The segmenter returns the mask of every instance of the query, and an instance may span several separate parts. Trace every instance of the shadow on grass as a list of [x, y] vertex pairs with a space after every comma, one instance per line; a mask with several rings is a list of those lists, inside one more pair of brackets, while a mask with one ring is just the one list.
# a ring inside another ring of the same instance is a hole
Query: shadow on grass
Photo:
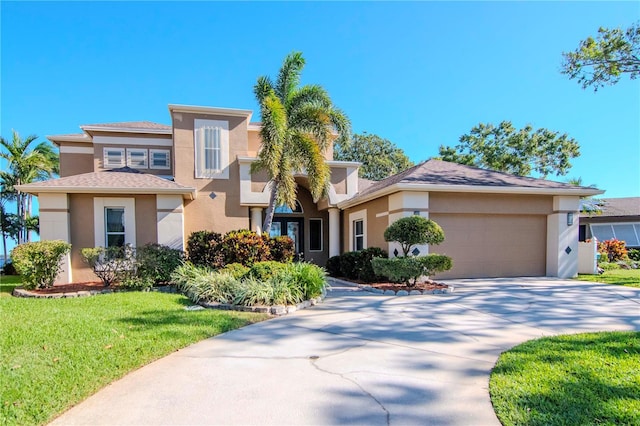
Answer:
[[503, 353], [492, 372], [490, 383], [491, 398], [498, 416], [504, 425], [518, 424], [539, 425], [582, 424], [640, 424], [640, 371], [637, 367], [640, 363], [640, 332], [608, 332], [552, 337], [527, 342]]
[[0, 293], [6, 293], [11, 294], [15, 288], [22, 284], [22, 280], [21, 276], [17, 275], [0, 275]]

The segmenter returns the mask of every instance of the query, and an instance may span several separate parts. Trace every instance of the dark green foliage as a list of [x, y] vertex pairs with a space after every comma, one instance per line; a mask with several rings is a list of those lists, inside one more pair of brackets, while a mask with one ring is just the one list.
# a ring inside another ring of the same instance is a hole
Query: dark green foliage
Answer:
[[634, 261], [640, 261], [640, 250], [636, 249], [628, 249], [628, 258]]
[[137, 248], [136, 254], [137, 268], [137, 276], [146, 281], [151, 280], [154, 284], [167, 283], [170, 281], [171, 273], [182, 263], [183, 257], [183, 253], [179, 250], [170, 248], [170, 247], [153, 243]]
[[340, 274], [344, 277], [350, 279], [358, 279], [358, 265], [360, 256], [356, 251], [343, 253], [340, 257]]
[[452, 265], [452, 259], [448, 256], [436, 254], [430, 254], [426, 256], [414, 257], [398, 257], [389, 259], [385, 258], [376, 258], [372, 260], [373, 268], [376, 273], [386, 277], [395, 282], [402, 282], [410, 286], [415, 285], [416, 281], [422, 276], [430, 276], [437, 272], [441, 272], [451, 269]]
[[136, 274], [136, 261], [134, 249], [128, 244], [123, 247], [114, 246], [106, 248], [102, 247], [88, 248], [81, 249], [80, 253], [84, 262], [87, 263], [97, 277], [102, 281], [105, 286], [110, 286], [111, 284], [120, 283], [135, 276]]
[[255, 263], [263, 261], [270, 260], [270, 249], [266, 239], [254, 232], [249, 230], [240, 230], [236, 231], [231, 231], [225, 235], [220, 246], [223, 256], [225, 264], [234, 263], [240, 263], [249, 267]]
[[469, 135], [462, 135], [459, 140], [459, 144], [455, 146], [440, 146], [439, 155], [442, 160], [467, 165], [523, 176], [529, 176], [534, 172], [540, 174], [544, 178], [550, 174], [563, 175], [567, 174], [571, 166], [570, 160], [580, 155], [578, 142], [574, 139], [565, 134], [543, 128], [535, 130], [530, 124], [521, 129], [516, 129], [510, 121], [502, 121], [499, 126], [481, 123], [471, 129]]
[[224, 264], [224, 260], [220, 248], [220, 244], [222, 241], [222, 235], [211, 231], [197, 231], [190, 235], [187, 242], [187, 260], [188, 260], [195, 265], [200, 266], [216, 268], [222, 267]]
[[268, 241], [269, 246], [272, 260], [277, 262], [288, 263], [292, 261], [294, 257], [295, 253], [294, 248], [294, 241], [290, 237], [286, 236], [278, 236], [270, 239]]
[[285, 268], [280, 272], [272, 277], [272, 280], [280, 280], [297, 287], [301, 289], [303, 297], [306, 300], [320, 296], [327, 285], [326, 280], [326, 273], [323, 268], [313, 264], [304, 262], [297, 262], [285, 265]]
[[155, 282], [151, 277], [135, 276], [131, 276], [126, 278], [120, 283], [119, 287], [123, 289], [139, 291], [147, 291], [154, 286]]
[[266, 281], [272, 278], [272, 277], [285, 269], [285, 264], [280, 262], [274, 261], [261, 261], [263, 262], [258, 262], [252, 265], [246, 275], [248, 277], [254, 278], [260, 281]]
[[8, 261], [10, 262], [5, 263], [5, 264], [3, 268], [3, 274], [6, 275], [18, 275], [18, 274], [15, 267], [13, 263], [13, 262]]
[[341, 269], [340, 265], [341, 259], [341, 255], [337, 255], [337, 256], [330, 257], [327, 261], [326, 265], [325, 267], [329, 275], [333, 277], [337, 277], [342, 276], [341, 273]]
[[404, 152], [389, 140], [380, 137], [374, 134], [367, 134], [365, 131], [362, 135], [354, 133], [351, 139], [340, 142], [334, 144], [334, 159], [342, 161], [355, 161], [363, 163], [359, 170], [359, 176], [366, 179], [377, 181], [396, 174], [409, 168], [414, 165]]
[[11, 254], [12, 261], [17, 271], [22, 275], [23, 279], [24, 287], [28, 289], [51, 287], [61, 269], [62, 258], [69, 253], [71, 249], [71, 245], [63, 241], [55, 240], [53, 241], [46, 241], [30, 242], [21, 244], [14, 248]]
[[418, 215], [414, 215], [402, 218], [394, 222], [385, 230], [384, 235], [385, 241], [392, 242], [398, 242], [401, 246], [404, 256], [408, 255], [412, 245], [423, 244], [437, 245], [444, 241], [444, 232], [440, 226], [435, 222]]
[[377, 247], [371, 247], [359, 251], [347, 252], [341, 255], [330, 258], [327, 262], [327, 268], [329, 275], [337, 277], [341, 276], [350, 279], [356, 279], [365, 282], [373, 282], [378, 281], [381, 277], [374, 272], [371, 262], [372, 258], [381, 257], [386, 258], [388, 255], [386, 251]]
[[234, 278], [238, 279], [243, 278], [249, 271], [251, 269], [239, 263], [231, 263], [218, 270], [219, 272], [223, 273], [227, 273], [234, 277]]

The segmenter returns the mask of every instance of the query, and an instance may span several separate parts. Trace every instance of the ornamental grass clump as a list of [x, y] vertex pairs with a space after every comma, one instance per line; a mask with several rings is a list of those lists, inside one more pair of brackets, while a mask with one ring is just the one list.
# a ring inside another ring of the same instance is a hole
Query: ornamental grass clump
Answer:
[[11, 254], [11, 259], [18, 273], [22, 275], [24, 287], [28, 289], [43, 288], [52, 287], [57, 276], [61, 270], [63, 257], [67, 255], [71, 249], [71, 244], [58, 240], [48, 241], [29, 242], [18, 245], [14, 248]]

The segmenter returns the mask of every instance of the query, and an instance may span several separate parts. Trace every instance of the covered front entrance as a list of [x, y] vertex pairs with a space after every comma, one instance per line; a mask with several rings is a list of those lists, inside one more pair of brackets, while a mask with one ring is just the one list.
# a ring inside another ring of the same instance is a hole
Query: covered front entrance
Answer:
[[302, 260], [304, 257], [304, 218], [278, 217], [274, 216], [270, 230], [270, 237], [281, 236], [289, 236], [294, 242], [294, 247], [296, 259]]

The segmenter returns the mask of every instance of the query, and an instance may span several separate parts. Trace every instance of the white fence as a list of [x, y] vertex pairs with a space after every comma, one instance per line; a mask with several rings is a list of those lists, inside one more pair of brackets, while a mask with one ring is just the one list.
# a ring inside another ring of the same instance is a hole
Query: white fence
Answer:
[[588, 242], [578, 242], [578, 273], [585, 274], [597, 274], [597, 242], [595, 238]]

